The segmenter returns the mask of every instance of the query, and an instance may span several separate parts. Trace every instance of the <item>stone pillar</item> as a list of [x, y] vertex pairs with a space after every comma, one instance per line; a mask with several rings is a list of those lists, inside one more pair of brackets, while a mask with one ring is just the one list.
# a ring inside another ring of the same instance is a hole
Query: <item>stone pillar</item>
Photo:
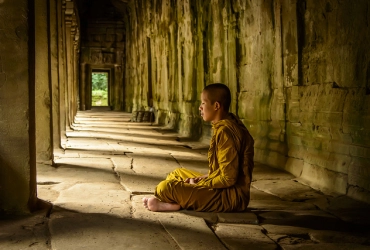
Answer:
[[35, 103], [37, 112], [36, 115], [36, 156], [37, 162], [47, 163], [51, 164], [52, 156], [51, 110], [51, 103], [50, 94], [51, 96], [49, 81], [49, 76], [50, 68], [49, 70], [48, 29], [48, 23], [47, 12], [48, 10], [47, 1], [35, 1], [35, 34], [37, 34], [35, 37], [35, 66], [36, 88], [36, 96]]
[[85, 90], [86, 82], [86, 65], [85, 63], [81, 63], [80, 68], [80, 81], [79, 85], [80, 103], [80, 107], [79, 107], [82, 111], [86, 110], [86, 88]]
[[[0, 1], [0, 109], [0, 213], [27, 213], [35, 207], [37, 199], [36, 194], [35, 121], [35, 100], [34, 49], [34, 31], [33, 27], [34, 17], [33, 1], [19, 0], [11, 1]], [[27, 23], [31, 24], [28, 28]]]
[[57, 21], [58, 29], [57, 27], [58, 37], [58, 59], [59, 93], [59, 110], [61, 141], [61, 147], [64, 148], [66, 147], [66, 139], [67, 141], [66, 134], [67, 118], [66, 105], [67, 107], [66, 100], [66, 78], [65, 45], [64, 40], [65, 42], [65, 36], [64, 32], [65, 26], [64, 17], [63, 13], [65, 9], [64, 3], [60, 0], [58, 0], [57, 5], [57, 13], [59, 13]]
[[58, 63], [58, 31], [57, 8], [57, 2], [54, 0], [49, 0], [49, 31], [50, 61], [50, 68], [51, 74], [50, 73], [51, 88], [51, 103], [52, 115], [51, 113], [52, 119], [52, 135], [53, 151], [60, 148], [61, 140], [60, 125], [59, 102], [59, 94]]
[[114, 73], [113, 84], [113, 109], [111, 109], [117, 111], [121, 110], [120, 95], [123, 92], [121, 91], [122, 85], [122, 69], [121, 65], [115, 65], [114, 70], [111, 72]]

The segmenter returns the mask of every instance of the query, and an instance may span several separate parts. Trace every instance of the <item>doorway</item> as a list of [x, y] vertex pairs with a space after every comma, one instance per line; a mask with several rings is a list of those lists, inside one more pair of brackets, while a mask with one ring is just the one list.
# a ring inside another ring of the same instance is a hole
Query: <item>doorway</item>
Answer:
[[91, 106], [95, 107], [98, 106], [108, 106], [108, 95], [109, 89], [108, 91], [109, 81], [109, 72], [107, 71], [93, 71], [91, 77], [92, 82], [92, 86], [91, 91], [92, 89], [91, 96]]

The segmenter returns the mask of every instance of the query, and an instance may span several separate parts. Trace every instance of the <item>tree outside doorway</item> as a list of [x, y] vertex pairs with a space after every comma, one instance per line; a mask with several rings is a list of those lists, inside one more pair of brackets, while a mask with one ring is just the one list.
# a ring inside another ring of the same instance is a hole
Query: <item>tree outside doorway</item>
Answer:
[[92, 106], [108, 106], [108, 72], [93, 72], [92, 75]]

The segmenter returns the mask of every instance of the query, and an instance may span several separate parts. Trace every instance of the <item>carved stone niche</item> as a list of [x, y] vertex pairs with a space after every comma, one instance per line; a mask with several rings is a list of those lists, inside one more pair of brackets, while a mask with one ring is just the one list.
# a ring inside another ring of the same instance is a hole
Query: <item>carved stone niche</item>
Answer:
[[103, 58], [102, 51], [100, 50], [90, 50], [90, 62], [96, 64], [101, 64], [103, 62]]
[[114, 53], [109, 53], [103, 52], [103, 63], [105, 64], [109, 63], [107, 64], [114, 64]]

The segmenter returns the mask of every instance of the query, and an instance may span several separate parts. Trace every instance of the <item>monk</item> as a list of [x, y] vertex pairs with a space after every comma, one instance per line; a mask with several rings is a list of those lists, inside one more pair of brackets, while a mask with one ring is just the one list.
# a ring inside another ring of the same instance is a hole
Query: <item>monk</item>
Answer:
[[176, 169], [168, 175], [166, 179], [158, 184], [155, 191], [155, 197], [143, 198], [143, 205], [149, 210], [158, 212], [161, 211], [174, 211], [182, 209], [209, 212], [236, 212], [246, 210], [250, 199], [250, 186], [254, 164], [253, 160], [254, 154], [254, 141], [247, 129], [239, 119], [233, 114], [228, 112], [231, 101], [231, 96], [229, 88], [225, 85], [220, 83], [215, 83], [205, 87], [201, 95], [201, 104], [199, 108], [203, 120], [212, 122], [213, 134], [208, 152], [209, 170], [207, 174], [203, 174], [183, 168]]

